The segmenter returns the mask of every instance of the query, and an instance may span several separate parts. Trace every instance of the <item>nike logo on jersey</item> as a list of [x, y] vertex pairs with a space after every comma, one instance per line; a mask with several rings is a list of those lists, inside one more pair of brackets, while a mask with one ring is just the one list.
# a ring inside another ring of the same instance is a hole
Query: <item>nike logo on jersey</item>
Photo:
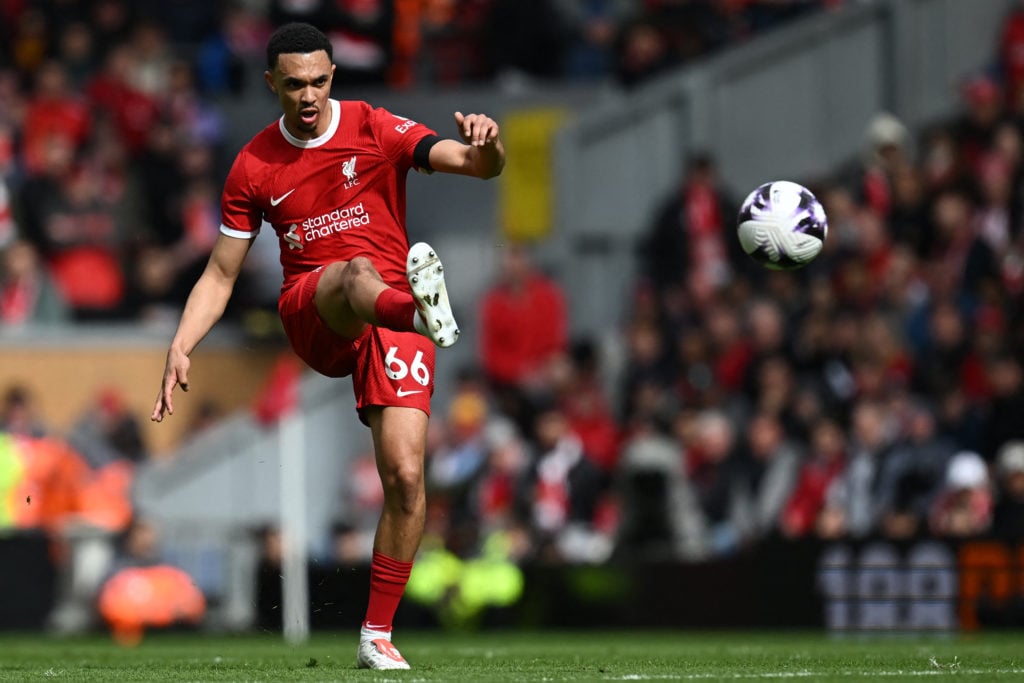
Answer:
[[399, 397], [403, 397], [408, 396], [414, 394], [422, 393], [422, 390], [405, 390], [400, 388], [396, 390], [396, 395]]
[[278, 205], [286, 198], [295, 191], [295, 187], [293, 189], [284, 194], [279, 197], [270, 197], [270, 204], [275, 207]]

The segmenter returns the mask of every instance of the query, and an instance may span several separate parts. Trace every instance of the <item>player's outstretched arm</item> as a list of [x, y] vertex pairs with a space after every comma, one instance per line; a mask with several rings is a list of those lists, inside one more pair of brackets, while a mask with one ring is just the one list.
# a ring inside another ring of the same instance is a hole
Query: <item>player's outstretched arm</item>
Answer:
[[222, 234], [218, 238], [205, 269], [189, 295], [176, 332], [168, 351], [162, 382], [151, 417], [152, 421], [161, 422], [165, 415], [173, 415], [173, 393], [175, 386], [180, 385], [184, 391], [188, 391], [189, 355], [208, 333], [223, 314], [252, 240], [229, 237]]
[[496, 121], [483, 114], [471, 114], [465, 115], [460, 112], [455, 112], [454, 116], [463, 144], [453, 139], [442, 139], [431, 148], [429, 160], [432, 168], [436, 171], [474, 176], [485, 179], [495, 177], [501, 173], [505, 162], [505, 151], [499, 136], [499, 127]]

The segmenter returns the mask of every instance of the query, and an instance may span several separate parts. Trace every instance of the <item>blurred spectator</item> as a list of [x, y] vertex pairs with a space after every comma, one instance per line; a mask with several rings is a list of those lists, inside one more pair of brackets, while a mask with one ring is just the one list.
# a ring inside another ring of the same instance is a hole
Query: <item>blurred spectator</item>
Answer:
[[484, 295], [480, 305], [480, 350], [481, 366], [501, 409], [514, 418], [526, 432], [531, 426], [530, 396], [550, 389], [548, 373], [551, 363], [567, 350], [569, 321], [563, 294], [559, 285], [535, 266], [527, 246], [513, 243], [502, 250], [500, 270], [495, 281]]
[[780, 533], [783, 510], [796, 485], [802, 454], [788, 437], [777, 415], [765, 411], [754, 415], [747, 422], [745, 438], [740, 450], [740, 459], [737, 485], [740, 510], [738, 514], [740, 535], [748, 545]]
[[15, 327], [28, 324], [54, 324], [68, 322], [70, 318], [67, 304], [41, 260], [34, 246], [20, 238], [0, 247], [0, 327]]
[[808, 455], [801, 464], [797, 480], [781, 514], [781, 531], [788, 537], [803, 537], [815, 532], [821, 514], [825, 507], [828, 493], [836, 479], [841, 475], [846, 463], [846, 451], [842, 428], [833, 420], [823, 416], [814, 425], [810, 433], [810, 445]]
[[724, 302], [718, 302], [706, 312], [705, 322], [709, 335], [708, 339], [711, 349], [715, 385], [726, 394], [734, 394], [742, 389], [748, 366], [753, 353], [750, 342], [744, 333], [739, 312]]
[[283, 555], [281, 531], [275, 526], [269, 524], [254, 530], [254, 535], [258, 545], [258, 562], [261, 568], [273, 573], [279, 581]]
[[19, 12], [15, 10], [13, 25], [10, 31], [10, 41], [8, 50], [14, 66], [23, 74], [29, 74], [39, 67], [45, 59], [50, 49], [51, 38], [45, 14], [38, 8], [29, 6]]
[[971, 76], [961, 85], [961, 95], [965, 108], [955, 123], [955, 132], [958, 147], [968, 168], [975, 172], [979, 171], [983, 155], [993, 142], [995, 130], [1005, 114], [1004, 105], [1004, 96], [1001, 85], [994, 77], [984, 72]]
[[0, 433], [5, 433], [16, 437], [33, 438], [42, 438], [51, 432], [37, 406], [30, 390], [21, 384], [12, 384], [6, 388], [0, 408]]
[[566, 78], [586, 80], [604, 78], [612, 71], [614, 55], [614, 43], [621, 25], [637, 13], [641, 3], [637, 0], [554, 0], [566, 34], [565, 61], [562, 71]]
[[553, 389], [565, 413], [573, 432], [581, 438], [585, 452], [601, 470], [603, 479], [608, 481], [619, 457], [620, 435], [600, 373], [600, 361], [597, 350], [591, 340], [573, 343], [569, 356], [555, 366]]
[[13, 518], [6, 521], [19, 528], [43, 530], [59, 541], [63, 534], [85, 530], [89, 533], [102, 535], [121, 531], [128, 526], [132, 516], [131, 489], [133, 477], [133, 469], [124, 463], [114, 463], [94, 470], [80, 454], [65, 441], [51, 436], [40, 437], [24, 432], [3, 440], [6, 459], [13, 458], [16, 465], [1, 483], [0, 497], [20, 503], [13, 507]]
[[910, 538], [927, 531], [928, 515], [943, 487], [947, 464], [957, 448], [956, 444], [936, 432], [936, 419], [931, 407], [919, 401], [913, 401], [906, 408], [902, 417], [901, 437], [883, 463], [878, 474], [880, 518], [880, 532], [891, 538]]
[[1020, 211], [1019, 196], [1015, 196], [1019, 191], [1015, 186], [1014, 170], [1010, 161], [1000, 154], [990, 152], [985, 154], [980, 163], [980, 172], [978, 177], [979, 193], [979, 205], [975, 214], [978, 233], [992, 251], [995, 258], [1005, 252], [1011, 242], [1020, 232]]
[[1024, 371], [1018, 358], [1008, 352], [999, 352], [987, 361], [986, 374], [992, 389], [992, 395], [986, 408], [982, 432], [985, 436], [982, 446], [981, 455], [989, 462], [994, 460], [999, 448], [1006, 442], [1024, 438]]
[[139, 464], [148, 457], [148, 449], [145, 444], [139, 422], [117, 389], [109, 387], [100, 391], [95, 398], [95, 404], [76, 421], [68, 438], [70, 443], [94, 469], [121, 460]]
[[978, 296], [983, 288], [998, 284], [1000, 277], [993, 250], [979, 233], [974, 218], [975, 207], [970, 196], [965, 190], [947, 189], [938, 194], [933, 205], [932, 220], [933, 232], [930, 237], [927, 256], [937, 266], [936, 276], [945, 279], [948, 286], [959, 288], [968, 296]]
[[556, 0], [492, 0], [483, 43], [488, 51], [488, 56], [496, 77], [500, 80], [513, 78], [555, 78], [561, 74], [565, 41], [563, 23], [555, 5]]
[[137, 18], [134, 11], [136, 3], [131, 3], [124, 0], [96, 0], [91, 7], [90, 26], [96, 38], [96, 43], [102, 51], [102, 57], [106, 57], [109, 53], [128, 40], [133, 25]]
[[221, 8], [222, 15], [219, 24], [212, 29], [202, 41], [198, 48], [195, 60], [196, 78], [200, 91], [207, 95], [242, 94], [245, 83], [245, 60], [259, 54], [265, 44], [269, 24], [246, 5], [241, 3], [229, 3]]
[[85, 20], [77, 19], [65, 25], [59, 34], [58, 56], [60, 63], [64, 68], [71, 87], [75, 92], [81, 92], [97, 65], [97, 50], [93, 34]]
[[703, 559], [708, 553], [706, 530], [696, 493], [687, 475], [686, 458], [678, 440], [671, 437], [651, 419], [639, 417], [629, 438], [624, 444], [613, 487], [621, 502], [622, 514], [616, 541], [616, 556], [621, 558], [654, 560], [670, 558], [693, 561]]
[[[177, 142], [183, 149], [183, 153], [195, 145], [200, 145], [209, 153], [218, 149], [224, 140], [225, 132], [225, 123], [221, 111], [210, 104], [198, 87], [193, 66], [185, 60], [172, 60], [166, 67], [166, 84], [156, 96], [160, 99], [166, 112], [163, 116], [171, 127]], [[211, 163], [204, 170], [210, 171], [215, 170]]]
[[173, 59], [163, 28], [149, 20], [142, 20], [134, 25], [128, 42], [133, 58], [127, 76], [127, 83], [139, 92], [155, 99], [161, 99], [170, 88], [172, 75]]
[[345, 522], [335, 522], [331, 528], [329, 543], [329, 557], [332, 562], [345, 567], [360, 566], [365, 565], [372, 556], [372, 536]]
[[998, 58], [1001, 69], [1006, 82], [1006, 102], [1009, 109], [1015, 112], [1019, 112], [1024, 101], [1024, 5], [1015, 1], [1008, 11], [1001, 28], [1000, 40], [998, 48]]
[[926, 191], [932, 193], [969, 184], [971, 173], [956, 137], [949, 126], [937, 126], [926, 133], [924, 137], [922, 168]]
[[977, 360], [972, 357], [964, 316], [954, 302], [942, 300], [934, 302], [931, 306], [923, 311], [927, 316], [927, 327], [926, 336], [915, 350], [915, 362], [913, 386], [922, 395], [934, 395], [948, 387], [961, 386], [969, 397], [977, 398], [978, 384], [974, 382], [974, 392], [966, 381], [969, 374], [977, 379], [973, 372]]
[[223, 11], [236, 6], [252, 11], [266, 11], [266, 2], [262, 0], [255, 3], [244, 0], [232, 0], [228, 2], [210, 2], [206, 0], [177, 0], [173, 3], [149, 2], [141, 10], [139, 19], [147, 21], [160, 27], [168, 43], [172, 46], [187, 46], [191, 48], [212, 31], [223, 18]]
[[714, 382], [712, 352], [707, 330], [704, 326], [685, 326], [677, 332], [674, 339], [675, 349], [673, 364], [675, 368], [673, 392], [680, 404], [692, 406], [702, 406], [716, 403], [719, 399], [719, 391]]
[[939, 536], [960, 538], [978, 536], [989, 531], [992, 521], [992, 494], [989, 474], [985, 461], [976, 453], [961, 450], [948, 461], [943, 489], [931, 508], [929, 521], [931, 533]]
[[[748, 399], [755, 404], [763, 404], [767, 408], [774, 405], [777, 410], [785, 402], [789, 392], [794, 388], [787, 348], [788, 333], [785, 314], [778, 300], [767, 298], [757, 298], [750, 302], [746, 310], [745, 329], [750, 348], [751, 356], [746, 366], [743, 388]], [[838, 337], [839, 330], [834, 328], [832, 334]]]
[[489, 411], [486, 396], [476, 387], [463, 387], [457, 391], [449, 405], [443, 429], [445, 438], [432, 452], [427, 468], [427, 486], [431, 493], [444, 499], [448, 513], [448, 524], [454, 533], [462, 533], [475, 538], [479, 519], [473, 496], [475, 483], [482, 474], [489, 457], [487, 434]]
[[768, 415], [780, 422], [780, 426], [786, 429], [795, 427], [797, 419], [793, 414], [797, 387], [795, 372], [792, 364], [781, 356], [771, 356], [761, 361], [756, 379], [753, 407], [755, 411]]
[[[888, 232], [895, 244], [894, 252], [902, 246], [908, 248], [911, 254], [921, 254], [926, 247], [927, 207], [928, 196], [926, 192], [924, 175], [920, 167], [908, 163], [895, 171], [892, 176], [891, 203], [886, 219]], [[830, 232], [832, 232], [832, 224], [830, 215]]]
[[[416, 79], [444, 86], [457, 85], [461, 83], [477, 81], [493, 74], [487, 53], [487, 48], [481, 39], [488, 23], [492, 0], [433, 0], [425, 4], [419, 17], [419, 33], [417, 37], [420, 42], [412, 52], [412, 57], [416, 60], [415, 69]], [[399, 69], [409, 68], [399, 63]], [[404, 60], [409, 61], [411, 56], [405, 55]]]
[[158, 526], [152, 521], [136, 517], [120, 536], [111, 574], [123, 568], [152, 566], [159, 563], [161, 559], [160, 536]]
[[992, 533], [998, 537], [1016, 541], [1024, 537], [1024, 441], [1014, 440], [1006, 443], [1000, 448], [995, 462], [996, 500], [992, 517]]
[[43, 255], [62, 294], [77, 318], [111, 318], [122, 314], [126, 286], [122, 263], [130, 229], [135, 227], [130, 202], [135, 198], [126, 190], [129, 177], [115, 139], [108, 138], [97, 145], [90, 164], [74, 164], [69, 141], [54, 137], [49, 144], [47, 173], [30, 179], [22, 188], [22, 206], [27, 210], [19, 222], [26, 237]]
[[666, 38], [652, 19], [640, 16], [627, 21], [620, 29], [615, 45], [615, 61], [614, 72], [618, 83], [625, 88], [633, 88], [650, 79], [666, 72], [676, 64]]
[[593, 528], [601, 493], [599, 470], [583, 452], [582, 442], [570, 429], [566, 416], [553, 401], [539, 407], [535, 419], [534, 439], [537, 447], [536, 457], [525, 481], [525, 499], [533, 526], [539, 532], [542, 557], [548, 560], [575, 559], [566, 556], [566, 548], [560, 544], [575, 528], [589, 533]]
[[860, 401], [853, 409], [851, 434], [849, 440], [846, 466], [842, 474], [834, 481], [826, 495], [825, 508], [822, 512], [827, 535], [849, 535], [855, 537], [863, 537], [876, 531], [881, 514], [878, 475], [892, 448], [892, 424], [882, 404], [871, 401]]
[[22, 129], [22, 153], [25, 170], [29, 175], [38, 175], [46, 172], [48, 149], [59, 139], [69, 147], [73, 156], [86, 142], [92, 124], [90, 110], [70, 86], [63, 63], [48, 60], [35, 72], [33, 93], [27, 103], [25, 114], [26, 125]]
[[[383, 488], [377, 473], [377, 466], [372, 452], [365, 452], [352, 459], [342, 486], [341, 497], [346, 503], [344, 515], [336, 524], [343, 524], [348, 530], [344, 533], [350, 537], [346, 540], [348, 549], [359, 548], [371, 550], [363, 558], [367, 563], [371, 559], [374, 534], [384, 498]], [[279, 570], [275, 572], [271, 561], [276, 559], [277, 567], [280, 567], [279, 533], [275, 530], [267, 530], [265, 556], [268, 578], [279, 575]], [[436, 437], [432, 437], [431, 441], [436, 441]]]
[[160, 118], [159, 102], [155, 96], [139, 89], [136, 83], [135, 62], [137, 54], [131, 45], [115, 41], [104, 60], [102, 69], [86, 85], [86, 95], [97, 114], [108, 118], [113, 124], [132, 155], [138, 155], [144, 148], [150, 131]]
[[488, 452], [487, 461], [473, 491], [475, 511], [478, 516], [481, 536], [500, 530], [509, 530], [522, 527], [521, 512], [522, 502], [518, 498], [521, 493], [521, 483], [530, 464], [529, 446], [514, 424], [508, 418], [491, 419], [487, 426], [485, 436]]
[[685, 442], [687, 463], [690, 479], [696, 492], [699, 506], [708, 528], [708, 541], [711, 554], [718, 556], [730, 555], [739, 550], [744, 540], [742, 535], [745, 529], [741, 497], [741, 480], [735, 428], [726, 415], [718, 410], [703, 411], [697, 418], [692, 437]]
[[861, 192], [866, 206], [878, 216], [884, 218], [890, 214], [893, 204], [894, 178], [911, 164], [910, 132], [898, 118], [887, 112], [882, 112], [875, 115], [869, 123], [866, 133], [866, 145], [862, 162]]
[[732, 224], [736, 209], [721, 185], [714, 160], [706, 154], [696, 154], [687, 159], [687, 169], [678, 187], [659, 208], [641, 246], [643, 257], [643, 271], [659, 292], [671, 287], [689, 287], [692, 281], [695, 287], [719, 287], [727, 281], [734, 265], [750, 261], [741, 251], [737, 240], [731, 238], [727, 231]]
[[958, 385], [939, 392], [937, 408], [939, 431], [943, 436], [948, 436], [960, 449], [981, 450], [984, 437], [985, 421], [984, 409], [976, 402], [970, 401]]
[[622, 413], [627, 425], [636, 419], [642, 420], [663, 417], [677, 407], [675, 399], [667, 392], [673, 381], [673, 369], [666, 348], [666, 336], [662, 332], [661, 321], [657, 318], [656, 301], [653, 290], [644, 287], [636, 298], [632, 311], [632, 317], [623, 333], [627, 356], [627, 362], [622, 374], [620, 391], [623, 398]]

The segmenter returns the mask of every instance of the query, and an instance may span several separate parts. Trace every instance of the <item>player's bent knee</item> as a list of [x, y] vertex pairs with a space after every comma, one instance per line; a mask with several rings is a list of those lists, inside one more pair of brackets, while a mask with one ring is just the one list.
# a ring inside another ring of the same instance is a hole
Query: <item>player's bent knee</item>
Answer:
[[375, 279], [380, 279], [379, 275], [369, 258], [361, 256], [354, 258], [346, 263], [342, 275], [342, 283], [346, 288], [354, 286], [361, 280], [368, 277]]
[[346, 277], [348, 262], [339, 261], [330, 264], [324, 268], [319, 280], [317, 288], [319, 294], [329, 296], [333, 298], [344, 296], [344, 284]]

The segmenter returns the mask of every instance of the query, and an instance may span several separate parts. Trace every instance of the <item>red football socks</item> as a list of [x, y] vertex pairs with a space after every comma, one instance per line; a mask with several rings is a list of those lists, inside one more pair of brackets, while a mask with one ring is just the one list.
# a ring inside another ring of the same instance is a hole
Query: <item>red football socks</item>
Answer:
[[406, 332], [411, 332], [415, 331], [414, 321], [418, 313], [411, 294], [391, 287], [382, 291], [374, 303], [374, 315], [378, 325], [395, 331]]
[[393, 618], [409, 578], [413, 563], [399, 561], [375, 551], [373, 552], [371, 567], [369, 602], [363, 627], [370, 630], [388, 632], [392, 630]]

